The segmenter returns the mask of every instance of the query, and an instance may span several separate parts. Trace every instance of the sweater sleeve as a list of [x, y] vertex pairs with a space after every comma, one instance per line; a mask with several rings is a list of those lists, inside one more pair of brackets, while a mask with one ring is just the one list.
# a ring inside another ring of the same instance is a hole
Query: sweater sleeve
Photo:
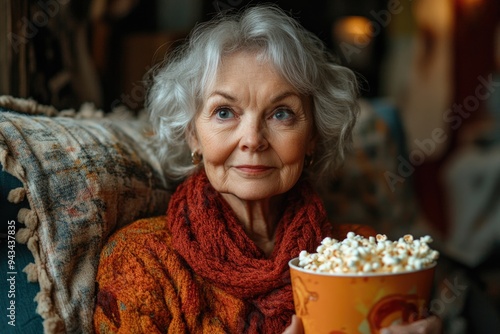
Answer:
[[168, 251], [164, 248], [169, 244], [168, 240], [169, 236], [158, 228], [164, 224], [160, 217], [137, 222], [123, 229], [111, 237], [101, 254], [97, 278], [98, 289], [94, 319], [94, 328], [96, 333], [162, 333], [175, 331], [177, 333], [185, 332], [183, 322], [177, 323], [181, 317], [175, 314], [178, 309], [176, 292], [165, 266], [168, 262]]

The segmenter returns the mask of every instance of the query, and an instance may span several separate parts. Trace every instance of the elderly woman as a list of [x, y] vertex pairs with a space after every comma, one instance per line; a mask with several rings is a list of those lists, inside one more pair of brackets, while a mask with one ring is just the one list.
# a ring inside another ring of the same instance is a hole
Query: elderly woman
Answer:
[[263, 333], [302, 332], [300, 320], [294, 317], [294, 307], [287, 262], [302, 250], [314, 251], [324, 237], [342, 233], [328, 222], [322, 202], [313, 189], [312, 182], [320, 180], [340, 164], [349, 143], [357, 112], [355, 75], [347, 68], [333, 64], [320, 41], [276, 7], [252, 7], [241, 13], [218, 18], [195, 29], [189, 40], [156, 74], [149, 96], [148, 106], [157, 129], [157, 142], [167, 176], [179, 183], [170, 200], [166, 216], [141, 220], [115, 233], [103, 250], [97, 279], [99, 286], [94, 322], [96, 333]]

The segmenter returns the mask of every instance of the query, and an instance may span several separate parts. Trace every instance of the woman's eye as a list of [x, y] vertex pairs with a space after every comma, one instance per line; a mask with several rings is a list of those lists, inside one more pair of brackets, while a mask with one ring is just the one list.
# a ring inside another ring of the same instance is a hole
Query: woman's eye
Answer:
[[293, 117], [293, 112], [287, 109], [279, 109], [274, 113], [273, 117], [279, 120], [288, 120]]
[[232, 110], [228, 108], [220, 108], [216, 110], [216, 114], [217, 118], [222, 119], [226, 119], [233, 118], [234, 116], [234, 114]]

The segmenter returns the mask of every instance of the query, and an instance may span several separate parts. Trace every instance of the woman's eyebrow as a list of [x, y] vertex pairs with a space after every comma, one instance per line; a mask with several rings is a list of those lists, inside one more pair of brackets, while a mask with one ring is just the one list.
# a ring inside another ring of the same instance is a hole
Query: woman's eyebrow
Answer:
[[276, 96], [271, 99], [271, 102], [274, 103], [278, 102], [289, 97], [295, 97], [299, 99], [300, 99], [300, 95], [293, 91], [287, 91], [285, 92], [280, 94]]
[[218, 90], [211, 93], [208, 98], [211, 98], [218, 95], [219, 96], [221, 96], [227, 99], [228, 100], [232, 101], [236, 101], [237, 99], [228, 93], [222, 91], [218, 91]]
[[[282, 93], [281, 93], [276, 96], [271, 98], [271, 103], [275, 103], [285, 99], [289, 97], [294, 97], [299, 99], [301, 98], [299, 94], [293, 91], [286, 91]], [[220, 96], [232, 102], [237, 101], [237, 98], [226, 92], [218, 90], [211, 92], [211, 94], [207, 97], [210, 98], [217, 96]]]

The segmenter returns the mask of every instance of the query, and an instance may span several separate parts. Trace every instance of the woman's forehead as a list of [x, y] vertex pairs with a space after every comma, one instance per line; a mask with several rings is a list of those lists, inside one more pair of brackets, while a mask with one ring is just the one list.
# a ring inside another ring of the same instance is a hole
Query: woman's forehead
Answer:
[[300, 90], [287, 80], [278, 66], [268, 57], [261, 51], [244, 49], [234, 52], [224, 54], [217, 65], [216, 69], [208, 79], [203, 88], [203, 96], [207, 97], [207, 93], [214, 90], [219, 85], [225, 81], [238, 79], [247, 76], [260, 77], [262, 80], [267, 78], [281, 82], [279, 84], [288, 86], [288, 90], [293, 90], [299, 94]]

